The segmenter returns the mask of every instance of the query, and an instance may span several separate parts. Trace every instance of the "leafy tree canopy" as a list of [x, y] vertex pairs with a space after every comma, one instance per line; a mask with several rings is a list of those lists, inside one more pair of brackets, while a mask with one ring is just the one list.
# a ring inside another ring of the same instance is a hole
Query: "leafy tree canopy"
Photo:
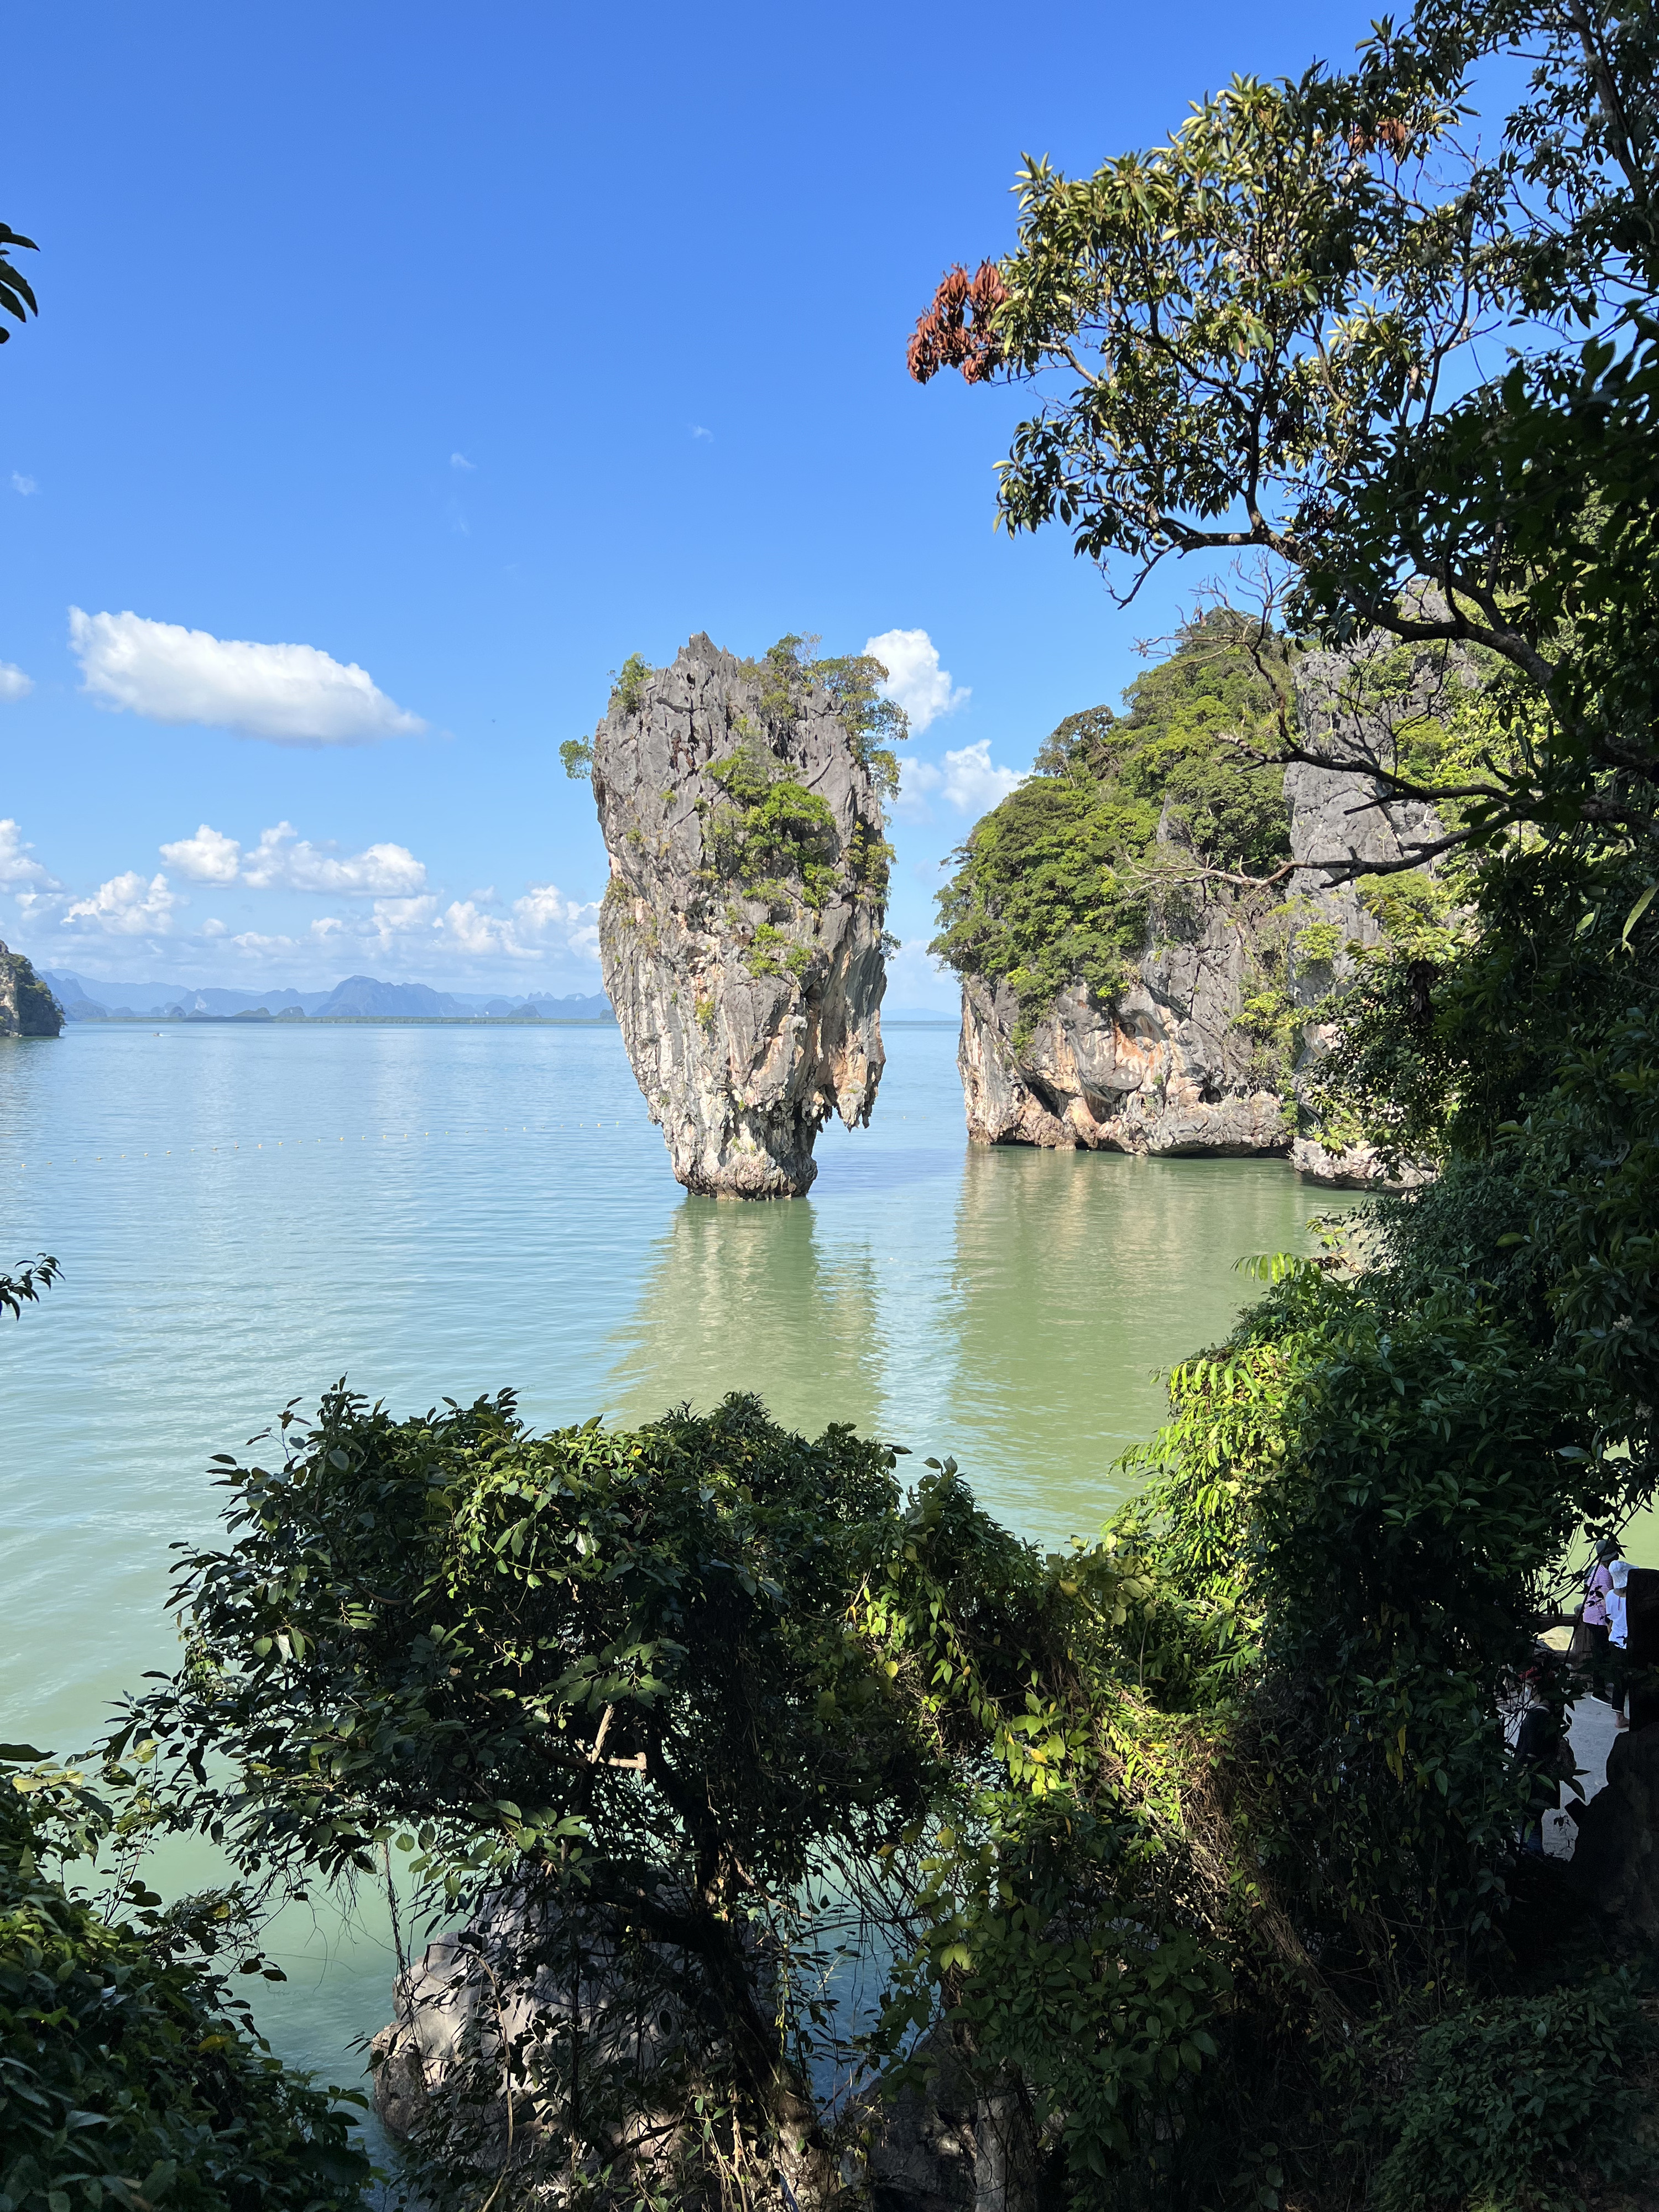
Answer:
[[[1291, 629], [1339, 640], [1376, 628], [1409, 641], [1465, 641], [1492, 655], [1507, 739], [1472, 775], [1430, 780], [1429, 791], [1467, 808], [1459, 836], [1479, 841], [1516, 822], [1604, 824], [1646, 841], [1655, 834], [1652, 634], [1659, 578], [1654, 520], [1656, 429], [1659, 36], [1652, 10], [1599, 0], [1422, 0], [1404, 24], [1381, 23], [1346, 73], [1316, 67], [1292, 82], [1235, 79], [1164, 143], [1071, 179], [1035, 158], [1020, 172], [1018, 246], [969, 289], [949, 277], [912, 343], [913, 372], [925, 378], [953, 360], [974, 380], [1057, 378], [1072, 387], [1021, 425], [1001, 473], [1000, 514], [1012, 530], [1060, 523], [1081, 554], [1135, 581], [1168, 556], [1259, 550], [1285, 592]], [[1474, 74], [1511, 56], [1531, 63], [1530, 83], [1487, 149], [1468, 150]], [[1384, 747], [1372, 767], [1401, 791], [1420, 788]]]
[[1125, 692], [1123, 717], [1102, 706], [1066, 718], [1044, 743], [1033, 774], [977, 824], [960, 853], [958, 869], [939, 898], [940, 932], [931, 950], [961, 974], [1009, 982], [1028, 1018], [1048, 1010], [1057, 992], [1080, 981], [1102, 1000], [1121, 989], [1154, 923], [1155, 905], [1165, 905], [1194, 858], [1206, 869], [1261, 877], [1288, 858], [1288, 816], [1279, 771], [1249, 768], [1229, 740], [1242, 735], [1268, 744], [1280, 708], [1275, 677], [1285, 666], [1284, 649], [1231, 610], [1218, 609], [1184, 628], [1170, 656], [1135, 679]]

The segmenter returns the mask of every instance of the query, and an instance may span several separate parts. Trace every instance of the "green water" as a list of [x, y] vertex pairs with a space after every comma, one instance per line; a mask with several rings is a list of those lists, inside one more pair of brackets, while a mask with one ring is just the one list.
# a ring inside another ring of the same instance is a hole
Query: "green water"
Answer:
[[[826, 1133], [811, 1199], [753, 1207], [689, 1200], [675, 1186], [612, 1028], [309, 1030], [295, 1025], [73, 1028], [63, 1039], [0, 1045], [0, 1192], [6, 1260], [53, 1251], [65, 1279], [20, 1325], [0, 1325], [0, 1735], [67, 1751], [89, 1741], [114, 1697], [177, 1648], [162, 1607], [169, 1544], [210, 1533], [218, 1508], [206, 1463], [340, 1376], [403, 1412], [513, 1384], [531, 1421], [631, 1420], [744, 1389], [809, 1431], [836, 1419], [960, 1463], [986, 1504], [1044, 1544], [1094, 1528], [1123, 1492], [1113, 1462], [1162, 1417], [1157, 1370], [1224, 1334], [1251, 1291], [1240, 1256], [1304, 1245], [1308, 1217], [1333, 1205], [1277, 1161], [1171, 1161], [968, 1150], [950, 1029], [895, 1028], [874, 1128]], [[392, 1948], [369, 1904], [357, 1917], [284, 1916], [271, 1946], [291, 1975], [260, 2014], [278, 2048], [343, 2080], [359, 2068], [349, 2045], [387, 2018]], [[211, 1878], [204, 1856], [180, 1854], [161, 1871], [175, 1885]]]

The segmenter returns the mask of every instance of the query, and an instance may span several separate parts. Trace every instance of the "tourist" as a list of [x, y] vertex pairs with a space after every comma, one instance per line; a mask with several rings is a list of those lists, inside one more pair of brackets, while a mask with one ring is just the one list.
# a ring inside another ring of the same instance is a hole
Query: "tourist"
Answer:
[[1606, 1597], [1612, 1676], [1608, 1701], [1613, 1705], [1617, 1729], [1626, 1729], [1630, 1723], [1625, 1710], [1626, 1686], [1625, 1656], [1628, 1650], [1629, 1632], [1626, 1589], [1630, 1570], [1628, 1562], [1621, 1555], [1610, 1560], [1608, 1569], [1610, 1586]]
[[1613, 1589], [1611, 1564], [1620, 1554], [1619, 1540], [1609, 1536], [1598, 1540], [1594, 1559], [1585, 1579], [1583, 1597], [1572, 1643], [1572, 1661], [1587, 1673], [1591, 1695], [1607, 1697], [1610, 1626], [1607, 1603]]

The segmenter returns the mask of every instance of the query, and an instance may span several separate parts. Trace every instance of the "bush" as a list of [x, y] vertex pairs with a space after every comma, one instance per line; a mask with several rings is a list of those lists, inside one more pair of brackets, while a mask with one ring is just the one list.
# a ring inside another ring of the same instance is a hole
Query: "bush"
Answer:
[[[59, 2212], [108, 2203], [142, 2212], [342, 2212], [363, 2204], [369, 2161], [353, 2143], [343, 2106], [275, 2058], [201, 1951], [213, 1915], [148, 1913], [149, 1931], [104, 1918], [86, 1899], [43, 1872], [40, 1861], [62, 1844], [52, 1831], [64, 1813], [85, 1824], [86, 1807], [77, 1790], [0, 1772], [0, 2212]], [[26, 1747], [0, 1747], [0, 1765], [13, 1764]], [[132, 1903], [153, 1909], [148, 1893], [132, 1892]]]
[[1423, 2034], [1408, 2087], [1384, 2124], [1398, 2136], [1378, 2174], [1373, 2198], [1378, 2212], [1456, 2212], [1471, 2204], [1497, 2212], [1544, 2212], [1581, 2203], [1579, 2182], [1587, 2171], [1612, 2184], [1640, 2183], [1656, 2171], [1649, 2094], [1631, 2080], [1635, 2063], [1653, 2051], [1659, 2039], [1625, 1975], [1479, 2006], [1440, 2022]]

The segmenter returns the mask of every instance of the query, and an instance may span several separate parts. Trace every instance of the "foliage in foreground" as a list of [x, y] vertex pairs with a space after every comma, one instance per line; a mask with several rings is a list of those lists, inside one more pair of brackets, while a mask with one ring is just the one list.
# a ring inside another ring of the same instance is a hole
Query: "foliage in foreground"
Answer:
[[[241, 1951], [240, 1971], [258, 1972], [263, 1962], [246, 1944], [246, 1903], [235, 1895], [190, 1899], [166, 1911], [139, 1881], [127, 1881], [120, 1895], [131, 1917], [118, 1922], [64, 1881], [66, 1868], [94, 1855], [118, 1822], [109, 1805], [89, 1790], [76, 1770], [55, 1768], [30, 1745], [0, 1744], [0, 2212], [60, 2212], [107, 2204], [145, 2212], [356, 2212], [371, 2175], [337, 2092], [322, 2093], [274, 2057], [214, 1960], [221, 1950]], [[0, 1277], [0, 1301], [16, 1316], [62, 1273], [56, 1260], [44, 1255], [31, 1267]]]
[[1602, 1973], [1577, 1986], [1478, 2003], [1428, 2028], [1419, 2043], [1410, 2078], [1390, 2123], [1396, 2137], [1379, 2170], [1373, 2199], [1378, 2212], [1460, 2212], [1467, 2205], [1502, 2208], [1524, 2203], [1534, 2212], [1582, 2204], [1582, 2182], [1589, 2172], [1615, 2186], [1642, 2184], [1653, 2173], [1656, 2134], [1650, 2063], [1659, 2037], [1627, 1974]]
[[212, 1959], [235, 1918], [228, 1900], [191, 1900], [166, 1915], [137, 1883], [128, 1892], [129, 1919], [112, 1919], [46, 1868], [91, 1849], [109, 1817], [74, 1775], [44, 1768], [28, 1746], [0, 1746], [0, 2212], [59, 2212], [106, 2204], [142, 2212], [344, 2212], [362, 2205], [370, 2171], [340, 2103], [275, 2059]]
[[[1366, 1260], [1280, 1262], [1232, 1339], [1171, 1376], [1171, 1423], [1125, 1470], [1141, 1488], [1097, 1541], [1048, 1559], [995, 1525], [947, 1461], [902, 1492], [896, 1451], [836, 1427], [809, 1443], [744, 1399], [629, 1432], [527, 1432], [508, 1396], [402, 1421], [340, 1389], [258, 1464], [225, 1463], [230, 1540], [181, 1560], [185, 1664], [134, 1703], [112, 1749], [152, 1818], [206, 1830], [259, 1879], [368, 1878], [399, 1854], [429, 1915], [453, 1921], [483, 1905], [507, 1939], [484, 1964], [537, 1994], [508, 2045], [520, 2127], [502, 2178], [501, 2050], [480, 2032], [425, 2131], [422, 2190], [466, 2204], [500, 2180], [508, 2203], [552, 2183], [601, 2203], [725, 2203], [738, 2173], [784, 2173], [802, 2206], [835, 2203], [874, 2124], [867, 2098], [824, 2103], [825, 2069], [914, 2082], [948, 2044], [983, 2095], [1016, 2094], [1031, 2162], [1056, 2200], [1103, 2211], [1146, 2203], [1357, 2205], [1371, 2191], [1460, 2204], [1489, 2172], [1480, 2112], [1436, 2134], [1450, 2078], [1495, 2074], [1529, 2020], [1577, 2021], [1593, 2043], [1624, 1999], [1568, 1957], [1518, 1972], [1517, 1886], [1565, 1926], [1572, 1916], [1516, 1852], [1533, 1779], [1506, 1749], [1504, 1704], [1570, 1584], [1574, 1544], [1650, 1498], [1659, 1123], [1659, 909], [1632, 910], [1625, 857], [1522, 848], [1482, 872], [1468, 928], [1404, 1045], [1387, 1024], [1388, 961], [1352, 1014], [1352, 1065], [1382, 1042], [1419, 1056], [1443, 1159], [1436, 1184], [1383, 1210]], [[1577, 2045], [1540, 2051], [1498, 2202], [1529, 2207], [1649, 2148], [1574, 2124]], [[1644, 2051], [1622, 2028], [1609, 2096]], [[1499, 1084], [1506, 1121], [1462, 1098]], [[860, 1998], [849, 1954], [884, 1984]]]

